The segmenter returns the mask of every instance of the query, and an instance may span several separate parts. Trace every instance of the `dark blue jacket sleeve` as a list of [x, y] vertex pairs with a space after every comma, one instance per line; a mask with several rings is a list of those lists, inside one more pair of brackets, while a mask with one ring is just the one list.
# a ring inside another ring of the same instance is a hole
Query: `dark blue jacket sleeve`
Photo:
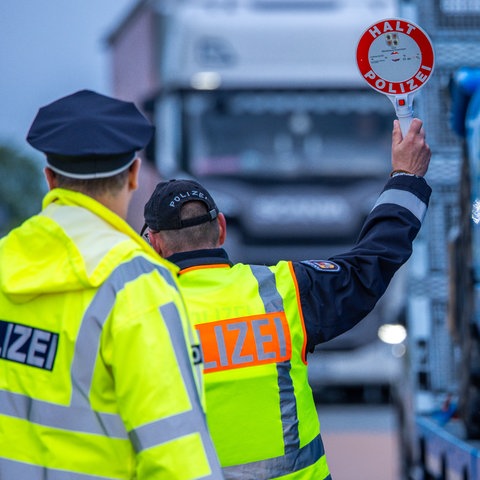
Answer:
[[361, 229], [357, 242], [350, 251], [331, 257], [326, 269], [320, 261], [312, 260], [293, 263], [298, 284], [308, 340], [307, 349], [311, 352], [315, 345], [329, 340], [352, 328], [370, 312], [384, 293], [396, 271], [408, 260], [412, 252], [412, 243], [419, 231], [428, 205], [431, 189], [423, 178], [404, 175], [399, 175], [389, 180]]

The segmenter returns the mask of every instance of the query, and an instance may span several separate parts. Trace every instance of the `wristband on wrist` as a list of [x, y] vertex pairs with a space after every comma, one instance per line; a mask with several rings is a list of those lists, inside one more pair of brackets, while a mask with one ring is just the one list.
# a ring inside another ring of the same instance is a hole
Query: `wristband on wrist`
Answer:
[[391, 170], [390, 177], [394, 177], [398, 175], [416, 176], [418, 176], [414, 174], [405, 170], [397, 169], [392, 171]]

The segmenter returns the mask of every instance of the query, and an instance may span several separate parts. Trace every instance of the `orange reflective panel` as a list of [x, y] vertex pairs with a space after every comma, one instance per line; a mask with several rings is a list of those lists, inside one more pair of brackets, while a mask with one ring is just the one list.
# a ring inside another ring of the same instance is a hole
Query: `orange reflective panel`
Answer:
[[205, 373], [272, 363], [282, 362], [291, 358], [291, 339], [287, 321], [284, 312], [274, 312], [251, 316], [230, 319], [196, 325], [202, 345]]

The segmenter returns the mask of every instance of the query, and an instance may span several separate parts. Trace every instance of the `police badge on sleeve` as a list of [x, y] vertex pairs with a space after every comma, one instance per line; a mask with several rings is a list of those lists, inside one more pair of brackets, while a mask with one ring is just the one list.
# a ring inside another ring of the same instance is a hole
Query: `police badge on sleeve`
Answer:
[[340, 271], [340, 266], [336, 263], [332, 261], [326, 260], [305, 260], [300, 263], [310, 266], [319, 271], [325, 272], [332, 273]]

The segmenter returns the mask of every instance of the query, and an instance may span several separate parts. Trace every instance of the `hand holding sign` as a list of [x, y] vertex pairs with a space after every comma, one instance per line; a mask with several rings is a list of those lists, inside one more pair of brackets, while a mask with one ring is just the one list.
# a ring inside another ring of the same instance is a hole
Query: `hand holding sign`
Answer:
[[414, 93], [425, 84], [433, 72], [434, 62], [434, 53], [431, 41], [427, 35], [420, 27], [409, 21], [401, 19], [384, 19], [369, 27], [362, 35], [359, 41], [356, 54], [358, 67], [362, 75], [371, 87], [389, 97], [393, 104], [404, 136], [407, 132], [413, 116], [412, 104]]

